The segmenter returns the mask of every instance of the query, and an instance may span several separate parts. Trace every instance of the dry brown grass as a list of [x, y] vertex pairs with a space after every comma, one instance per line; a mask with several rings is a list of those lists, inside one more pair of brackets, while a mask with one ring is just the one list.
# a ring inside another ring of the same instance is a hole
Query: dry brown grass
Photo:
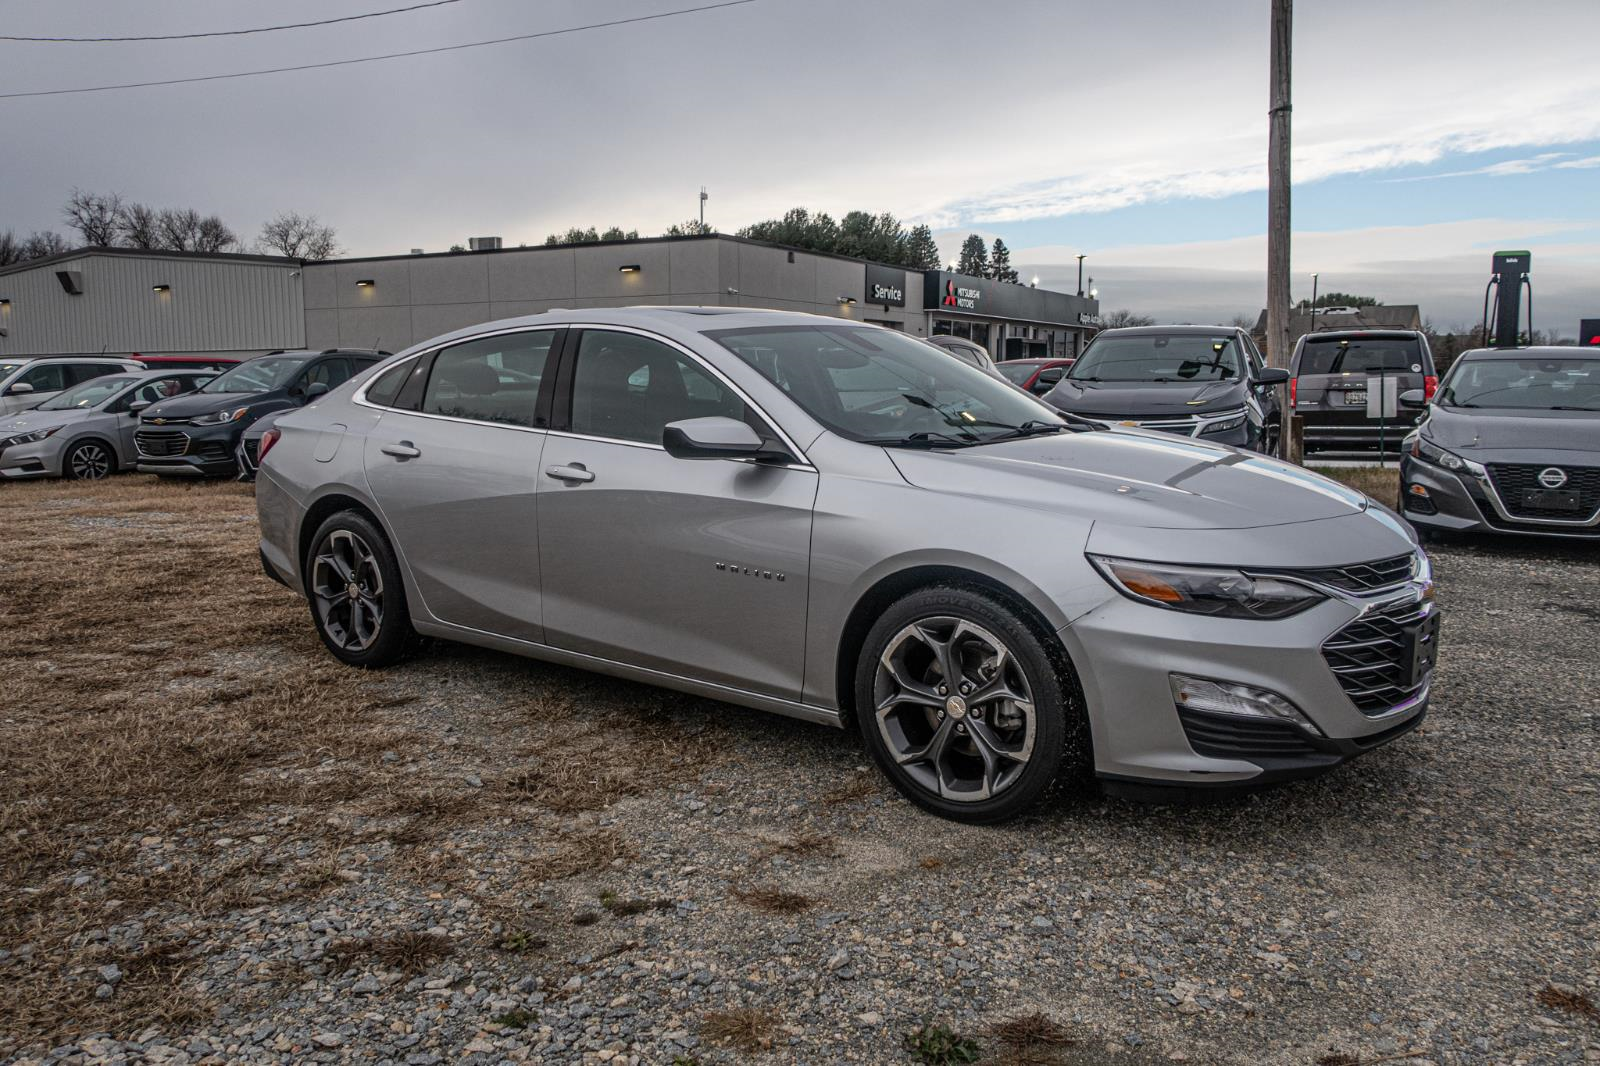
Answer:
[[1539, 1004], [1549, 1009], [1585, 1018], [1591, 1021], [1600, 1022], [1600, 1008], [1586, 995], [1579, 991], [1560, 988], [1548, 984], [1536, 994], [1536, 999]]
[[[303, 905], [360, 878], [365, 892], [447, 887], [478, 900], [515, 930], [527, 920], [514, 899], [500, 904], [492, 895], [632, 861], [636, 849], [614, 830], [551, 823], [551, 816], [586, 811], [698, 774], [717, 745], [683, 743], [683, 727], [641, 689], [605, 682], [563, 684], [560, 694], [513, 695], [471, 721], [476, 735], [435, 768], [437, 728], [400, 686], [407, 672], [365, 673], [341, 667], [318, 642], [302, 601], [260, 574], [252, 487], [238, 484], [173, 484], [138, 475], [96, 483], [39, 483], [0, 486], [0, 752], [0, 943], [12, 952], [0, 964], [0, 1057], [99, 1030], [127, 1037], [151, 1025], [177, 1027], [212, 1016], [218, 997], [240, 994], [224, 984], [198, 996], [193, 972], [232, 935], [229, 915], [259, 905]], [[145, 931], [140, 944], [111, 946], [84, 933], [137, 916]], [[355, 823], [370, 822], [395, 845], [391, 858], [363, 857]], [[493, 818], [521, 821], [515, 849], [497, 848], [480, 830]], [[96, 998], [94, 968], [115, 961], [125, 974], [111, 998]], [[429, 948], [421, 942], [392, 948], [401, 969], [421, 964]], [[462, 785], [462, 759], [488, 782], [481, 790]], [[378, 863], [381, 880], [347, 870], [343, 861]], [[391, 752], [421, 770], [400, 774]]]
[[1399, 491], [1399, 473], [1397, 468], [1373, 466], [1327, 467], [1308, 464], [1308, 468], [1317, 473], [1357, 489], [1387, 506], [1391, 507], [1397, 502]]
[[770, 886], [754, 886], [732, 888], [733, 896], [752, 908], [774, 914], [796, 914], [809, 909], [816, 901], [809, 897]]
[[848, 805], [881, 793], [881, 789], [878, 780], [868, 773], [858, 772], [846, 778], [836, 787], [821, 797], [824, 802], [835, 805]]
[[780, 1019], [773, 1011], [756, 1008], [738, 1008], [729, 1010], [708, 1012], [701, 1018], [700, 1031], [702, 1038], [712, 1043], [752, 1054], [770, 1048]]
[[993, 1061], [1004, 1066], [1046, 1066], [1065, 1062], [1066, 1049], [1078, 1042], [1070, 1030], [1042, 1013], [1035, 1012], [1011, 1017], [996, 1023], [989, 1031], [1001, 1046]]

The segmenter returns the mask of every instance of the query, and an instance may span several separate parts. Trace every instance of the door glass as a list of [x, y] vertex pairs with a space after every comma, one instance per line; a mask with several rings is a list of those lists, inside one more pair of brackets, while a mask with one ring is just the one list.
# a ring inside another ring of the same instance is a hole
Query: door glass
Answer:
[[384, 372], [366, 389], [366, 401], [383, 406], [392, 406], [407, 376], [416, 368], [418, 364], [408, 361], [394, 367]]
[[19, 376], [14, 384], [26, 383], [31, 386], [34, 392], [58, 392], [66, 387], [65, 365], [59, 364], [47, 364], [32, 368]]
[[533, 428], [540, 384], [556, 331], [544, 330], [482, 338], [441, 350], [434, 361], [420, 408], [425, 413]]
[[302, 389], [314, 384], [325, 384], [330, 391], [351, 377], [350, 360], [342, 358], [322, 360], [308, 369], [301, 383]]
[[69, 386], [93, 380], [110, 374], [123, 372], [122, 367], [99, 364], [72, 364], [67, 367], [67, 382]]
[[583, 333], [574, 370], [571, 428], [574, 433], [655, 444], [661, 443], [664, 427], [673, 422], [697, 417], [722, 416], [743, 420], [746, 408], [735, 393], [692, 361], [663, 343], [635, 335], [592, 330]]

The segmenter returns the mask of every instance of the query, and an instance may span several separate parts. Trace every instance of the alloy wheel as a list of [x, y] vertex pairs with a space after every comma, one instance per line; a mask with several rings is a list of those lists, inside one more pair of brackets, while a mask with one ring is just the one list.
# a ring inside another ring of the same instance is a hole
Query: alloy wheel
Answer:
[[383, 578], [377, 558], [366, 542], [350, 530], [334, 530], [325, 538], [314, 558], [310, 585], [319, 620], [328, 637], [342, 648], [351, 651], [364, 651], [377, 640], [383, 623]]
[[892, 758], [919, 786], [944, 799], [959, 802], [986, 801], [1018, 781], [1033, 754], [1037, 721], [1033, 698], [1017, 656], [993, 633], [963, 618], [939, 616], [919, 620], [899, 631], [888, 643], [879, 661], [873, 688], [877, 726]]
[[68, 466], [71, 476], [76, 479], [98, 480], [107, 477], [111, 472], [112, 462], [110, 454], [103, 446], [92, 442], [80, 445], [74, 449], [68, 460]]

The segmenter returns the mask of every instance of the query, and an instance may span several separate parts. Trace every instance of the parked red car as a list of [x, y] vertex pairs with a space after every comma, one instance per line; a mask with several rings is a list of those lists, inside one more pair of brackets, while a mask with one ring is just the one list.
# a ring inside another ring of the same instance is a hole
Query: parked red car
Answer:
[[211, 369], [220, 371], [229, 369], [243, 361], [240, 357], [229, 355], [143, 355], [134, 353], [129, 357], [144, 364], [150, 369]]
[[1066, 370], [1072, 366], [1075, 360], [1070, 358], [1022, 359], [1001, 361], [996, 365], [1001, 374], [1010, 382], [1035, 395], [1044, 395], [1059, 383]]

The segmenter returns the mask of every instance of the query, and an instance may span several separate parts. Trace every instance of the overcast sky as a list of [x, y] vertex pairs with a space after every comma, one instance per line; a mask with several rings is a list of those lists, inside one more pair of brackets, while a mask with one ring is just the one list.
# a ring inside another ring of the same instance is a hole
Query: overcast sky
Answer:
[[[220, 214], [245, 236], [278, 210], [310, 212], [335, 225], [349, 254], [437, 251], [480, 234], [533, 244], [570, 225], [619, 225], [651, 234], [695, 214], [700, 185], [710, 186], [707, 220], [725, 232], [800, 204], [837, 215], [856, 207], [933, 224], [950, 253], [968, 231], [1004, 237], [1021, 269], [1048, 287], [1073, 289], [1079, 252], [1106, 305], [1175, 320], [1217, 321], [1260, 310], [1264, 291], [1268, 0], [756, 0], [746, 5], [538, 40], [300, 73], [82, 95], [0, 99], [0, 229], [62, 228], [59, 205], [73, 185]], [[1440, 328], [1477, 321], [1494, 248], [1532, 249], [1537, 326], [1574, 335], [1578, 317], [1600, 312], [1600, 0], [1300, 2], [1295, 32], [1295, 297], [1309, 296], [1311, 271], [1329, 288], [1414, 303]], [[708, 0], [461, 0], [425, 10], [321, 28], [180, 42], [104, 44], [0, 43], [0, 94], [305, 64], [530, 33], [693, 6]], [[66, 36], [190, 33], [365, 13], [417, 0], [160, 0], [114, 5], [100, 0], [0, 1], [0, 33]]]

